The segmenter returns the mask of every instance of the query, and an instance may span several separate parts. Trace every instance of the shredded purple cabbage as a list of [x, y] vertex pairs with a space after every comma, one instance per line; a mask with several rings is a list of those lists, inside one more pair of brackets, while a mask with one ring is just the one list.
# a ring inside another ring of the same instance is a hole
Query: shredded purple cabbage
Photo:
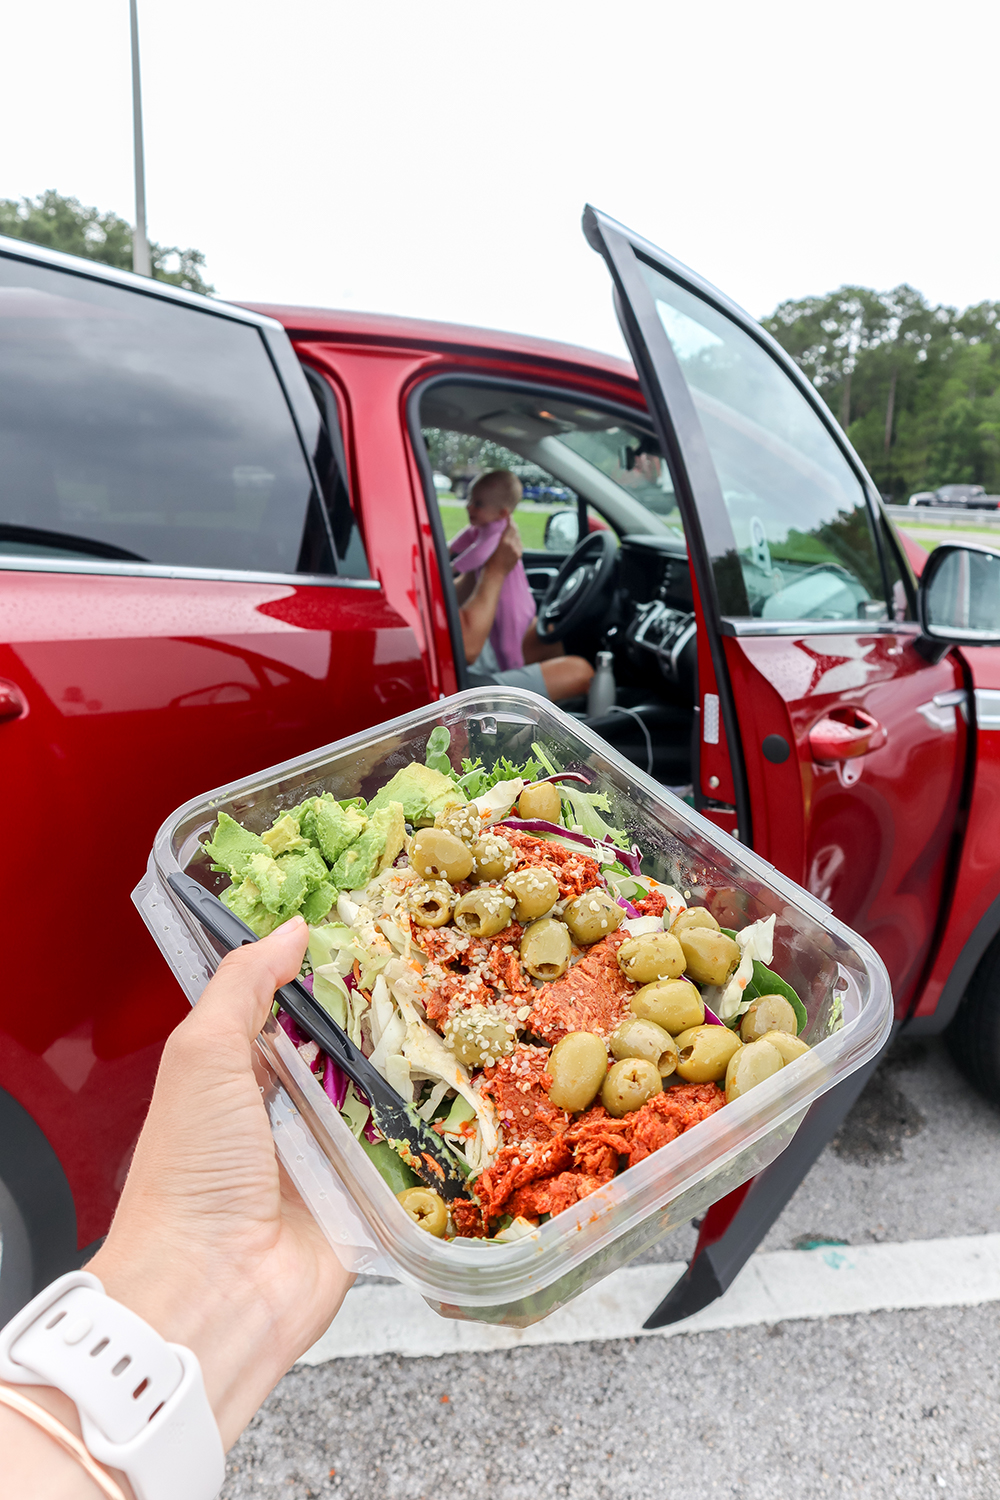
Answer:
[[345, 1101], [349, 1081], [347, 1076], [327, 1054], [323, 1080], [324, 1091], [338, 1110], [342, 1108]]
[[625, 910], [626, 916], [630, 919], [639, 918], [641, 914], [633, 904], [623, 897], [617, 898], [617, 904]]
[[724, 1026], [725, 1024], [706, 1004], [705, 1008], [705, 1024]]
[[310, 1040], [301, 1030], [291, 1016], [279, 1008], [277, 1022], [297, 1047], [304, 1045]]
[[590, 779], [582, 773], [578, 772], [567, 771], [542, 778], [538, 778], [529, 785], [539, 785], [545, 783], [553, 783], [561, 781], [571, 781], [578, 782], [584, 785], [590, 785]]
[[311, 996], [314, 992], [314, 978], [312, 974], [304, 976], [300, 976], [299, 982], [306, 988]]

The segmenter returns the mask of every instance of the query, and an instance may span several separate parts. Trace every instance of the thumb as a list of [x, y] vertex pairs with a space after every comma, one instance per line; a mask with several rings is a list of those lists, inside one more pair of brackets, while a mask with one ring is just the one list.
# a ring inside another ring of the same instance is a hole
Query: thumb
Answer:
[[263, 1026], [277, 989], [298, 975], [310, 933], [304, 919], [297, 914], [259, 942], [247, 944], [225, 956], [196, 1006], [191, 1018], [218, 1030], [245, 1035], [249, 1041], [255, 1038]]

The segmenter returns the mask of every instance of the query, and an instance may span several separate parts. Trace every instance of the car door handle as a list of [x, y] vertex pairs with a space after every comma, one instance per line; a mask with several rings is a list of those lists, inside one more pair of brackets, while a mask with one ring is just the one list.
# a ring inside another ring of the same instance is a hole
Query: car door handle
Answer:
[[886, 730], [870, 715], [861, 709], [852, 706], [833, 709], [816, 723], [809, 732], [809, 744], [812, 757], [817, 763], [828, 763], [856, 758], [884, 746], [888, 738]]
[[23, 715], [27, 712], [27, 702], [20, 690], [14, 683], [0, 678], [0, 723], [12, 720]]

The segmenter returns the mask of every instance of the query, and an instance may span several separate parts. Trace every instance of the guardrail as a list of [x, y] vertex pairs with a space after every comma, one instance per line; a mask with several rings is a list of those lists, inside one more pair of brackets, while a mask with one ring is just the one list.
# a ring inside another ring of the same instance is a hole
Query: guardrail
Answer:
[[1000, 510], [960, 510], [950, 507], [887, 505], [885, 509], [897, 524], [928, 525], [937, 528], [946, 527], [983, 529], [1000, 531]]

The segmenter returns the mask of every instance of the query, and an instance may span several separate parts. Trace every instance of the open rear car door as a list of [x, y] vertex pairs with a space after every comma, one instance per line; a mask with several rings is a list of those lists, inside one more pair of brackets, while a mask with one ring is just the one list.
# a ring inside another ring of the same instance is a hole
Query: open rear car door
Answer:
[[[867, 476], [823, 403], [779, 347], [752, 319], [681, 264], [590, 207], [583, 231], [611, 270], [618, 314], [670, 469], [687, 539], [698, 633], [698, 744], [693, 772], [696, 803], [705, 815], [796, 880], [877, 948], [892, 978], [897, 1020], [906, 1017], [936, 954], [961, 835], [970, 730], [958, 708], [967, 692], [960, 657], [920, 652], [912, 584]], [[787, 1149], [765, 1173], [710, 1209], [688, 1272], [645, 1326], [654, 1327], [687, 1317], [725, 1290], [837, 1129], [871, 1073], [863, 1068], [816, 1104]]]

